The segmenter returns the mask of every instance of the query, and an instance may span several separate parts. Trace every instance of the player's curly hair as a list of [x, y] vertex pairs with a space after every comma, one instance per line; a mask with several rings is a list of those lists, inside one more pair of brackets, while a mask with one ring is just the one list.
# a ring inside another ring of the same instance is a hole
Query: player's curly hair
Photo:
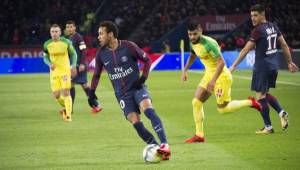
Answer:
[[99, 26], [100, 27], [105, 27], [107, 32], [108, 33], [112, 32], [115, 38], [119, 37], [118, 36], [118, 28], [116, 24], [114, 22], [110, 21], [104, 21], [100, 23]]

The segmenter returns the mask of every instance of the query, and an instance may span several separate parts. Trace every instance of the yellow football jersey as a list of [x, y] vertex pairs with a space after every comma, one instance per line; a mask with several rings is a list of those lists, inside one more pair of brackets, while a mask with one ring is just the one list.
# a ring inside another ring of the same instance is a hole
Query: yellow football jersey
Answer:
[[57, 67], [53, 70], [54, 71], [50, 70], [50, 74], [54, 75], [69, 74], [70, 74], [71, 64], [70, 66], [69, 52], [73, 57], [72, 61], [72, 65], [76, 66], [77, 55], [75, 50], [71, 42], [67, 39], [61, 37], [58, 41], [55, 41], [51, 39], [45, 42], [44, 45], [44, 57], [48, 59], [49, 64], [45, 61], [47, 65], [53, 64]]
[[[217, 60], [221, 55], [220, 47], [219, 46], [217, 42], [213, 39], [207, 36], [202, 35], [198, 43], [192, 44], [194, 43], [190, 43], [191, 49], [191, 53], [192, 53], [198, 56], [205, 67], [206, 72], [210, 72], [213, 73], [216, 71], [217, 65]], [[221, 74], [226, 74], [230, 73], [228, 69], [225, 65]]]

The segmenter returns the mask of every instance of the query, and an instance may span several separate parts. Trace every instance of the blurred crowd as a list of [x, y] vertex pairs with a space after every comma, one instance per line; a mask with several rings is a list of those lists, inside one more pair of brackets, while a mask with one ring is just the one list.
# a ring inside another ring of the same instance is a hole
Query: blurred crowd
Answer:
[[[61, 24], [59, 25], [64, 26], [65, 22], [70, 19], [75, 20], [76, 23], [80, 23], [84, 24], [84, 22], [92, 11], [93, 13], [100, 2], [96, 0], [87, 0], [89, 1], [77, 0], [68, 1], [60, 0], [28, 0], [24, 1], [16, 0], [1, 0], [0, 12], [0, 29], [1, 33], [0, 40], [0, 45], [12, 44], [15, 45], [30, 45], [41, 44], [45, 40], [49, 38], [49, 29], [51, 24], [56, 23]], [[81, 28], [85, 28], [84, 26]]]
[[[261, 3], [267, 5], [267, 19], [277, 24], [291, 47], [300, 47], [300, 26], [299, 28], [300, 15], [297, 9], [300, 5], [300, 1], [292, 0], [288, 0], [284, 2], [267, 0], [247, 0], [243, 1], [235, 0], [154, 0], [150, 1], [140, 0], [116, 0], [112, 1], [102, 0], [75, 0], [71, 1], [55, 0], [29, 0], [25, 1], [13, 0], [2, 0], [0, 8], [0, 30], [2, 34], [0, 37], [0, 45], [5, 45], [9, 44], [18, 45], [29, 45], [40, 44], [49, 37], [49, 28], [51, 24], [57, 23], [63, 26], [66, 20], [73, 19], [80, 27], [79, 32], [83, 33], [87, 41], [91, 42], [96, 41], [95, 31], [91, 32], [97, 24], [91, 25], [91, 20], [93, 20], [96, 10], [102, 2], [108, 3], [111, 8], [105, 13], [101, 13], [101, 15], [106, 15], [106, 17], [101, 16], [97, 18], [108, 18], [116, 23], [120, 29], [120, 39], [128, 39], [133, 33], [137, 33], [141, 37], [137, 43], [143, 46], [159, 39], [165, 34], [179, 24], [188, 17], [194, 16], [213, 15], [242, 14], [249, 13], [249, 7], [256, 3]], [[252, 26], [250, 21], [246, 22], [233, 32], [224, 38], [217, 38], [223, 49], [234, 49], [243, 47], [249, 37]], [[95, 22], [99, 24], [100, 20]]]

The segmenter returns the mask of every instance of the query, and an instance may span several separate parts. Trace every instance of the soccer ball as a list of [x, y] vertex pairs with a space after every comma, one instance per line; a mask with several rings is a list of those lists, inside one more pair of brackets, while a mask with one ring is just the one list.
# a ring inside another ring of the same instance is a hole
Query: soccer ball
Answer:
[[157, 151], [159, 148], [159, 146], [155, 144], [150, 144], [146, 146], [143, 151], [143, 158], [146, 163], [159, 163], [161, 160], [161, 153], [160, 155]]

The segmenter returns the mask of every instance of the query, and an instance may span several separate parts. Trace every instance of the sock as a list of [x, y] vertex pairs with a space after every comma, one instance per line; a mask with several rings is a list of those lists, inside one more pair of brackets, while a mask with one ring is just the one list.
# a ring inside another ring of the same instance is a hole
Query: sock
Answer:
[[203, 103], [199, 100], [195, 98], [192, 100], [193, 110], [193, 115], [195, 123], [196, 133], [197, 136], [204, 137], [204, 131], [203, 124], [204, 118]]
[[60, 106], [65, 107], [64, 98], [61, 96], [58, 97], [60, 98], [56, 98], [56, 99]]
[[70, 95], [64, 97], [64, 101], [65, 105], [66, 113], [67, 116], [71, 116], [72, 108], [72, 99]]
[[152, 126], [159, 138], [162, 144], [163, 143], [167, 143], [167, 141], [165, 131], [162, 123], [161, 120], [153, 108], [147, 108], [144, 112], [145, 114], [151, 121]]
[[137, 122], [133, 124], [134, 127], [141, 139], [142, 137], [143, 141], [147, 143], [148, 144], [158, 144], [154, 137], [144, 126], [142, 122]]
[[234, 100], [230, 102], [229, 102], [226, 107], [221, 108], [217, 108], [217, 109], [219, 112], [220, 113], [225, 114], [223, 113], [228, 113], [236, 111], [244, 107], [247, 107], [252, 105], [252, 104], [251, 100]]
[[264, 121], [265, 127], [271, 126], [271, 122], [269, 114], [269, 110], [268, 101], [266, 98], [264, 98], [257, 101], [261, 104], [262, 108], [261, 115]]
[[277, 98], [269, 93], [267, 93], [266, 97], [268, 101], [268, 102], [271, 106], [273, 108], [279, 113], [283, 110], [278, 101]]
[[89, 94], [90, 88], [88, 87], [83, 89], [85, 90], [84, 91], [87, 97]]
[[70, 93], [72, 100], [72, 104], [74, 104], [75, 98], [75, 87], [73, 87], [70, 89]]

